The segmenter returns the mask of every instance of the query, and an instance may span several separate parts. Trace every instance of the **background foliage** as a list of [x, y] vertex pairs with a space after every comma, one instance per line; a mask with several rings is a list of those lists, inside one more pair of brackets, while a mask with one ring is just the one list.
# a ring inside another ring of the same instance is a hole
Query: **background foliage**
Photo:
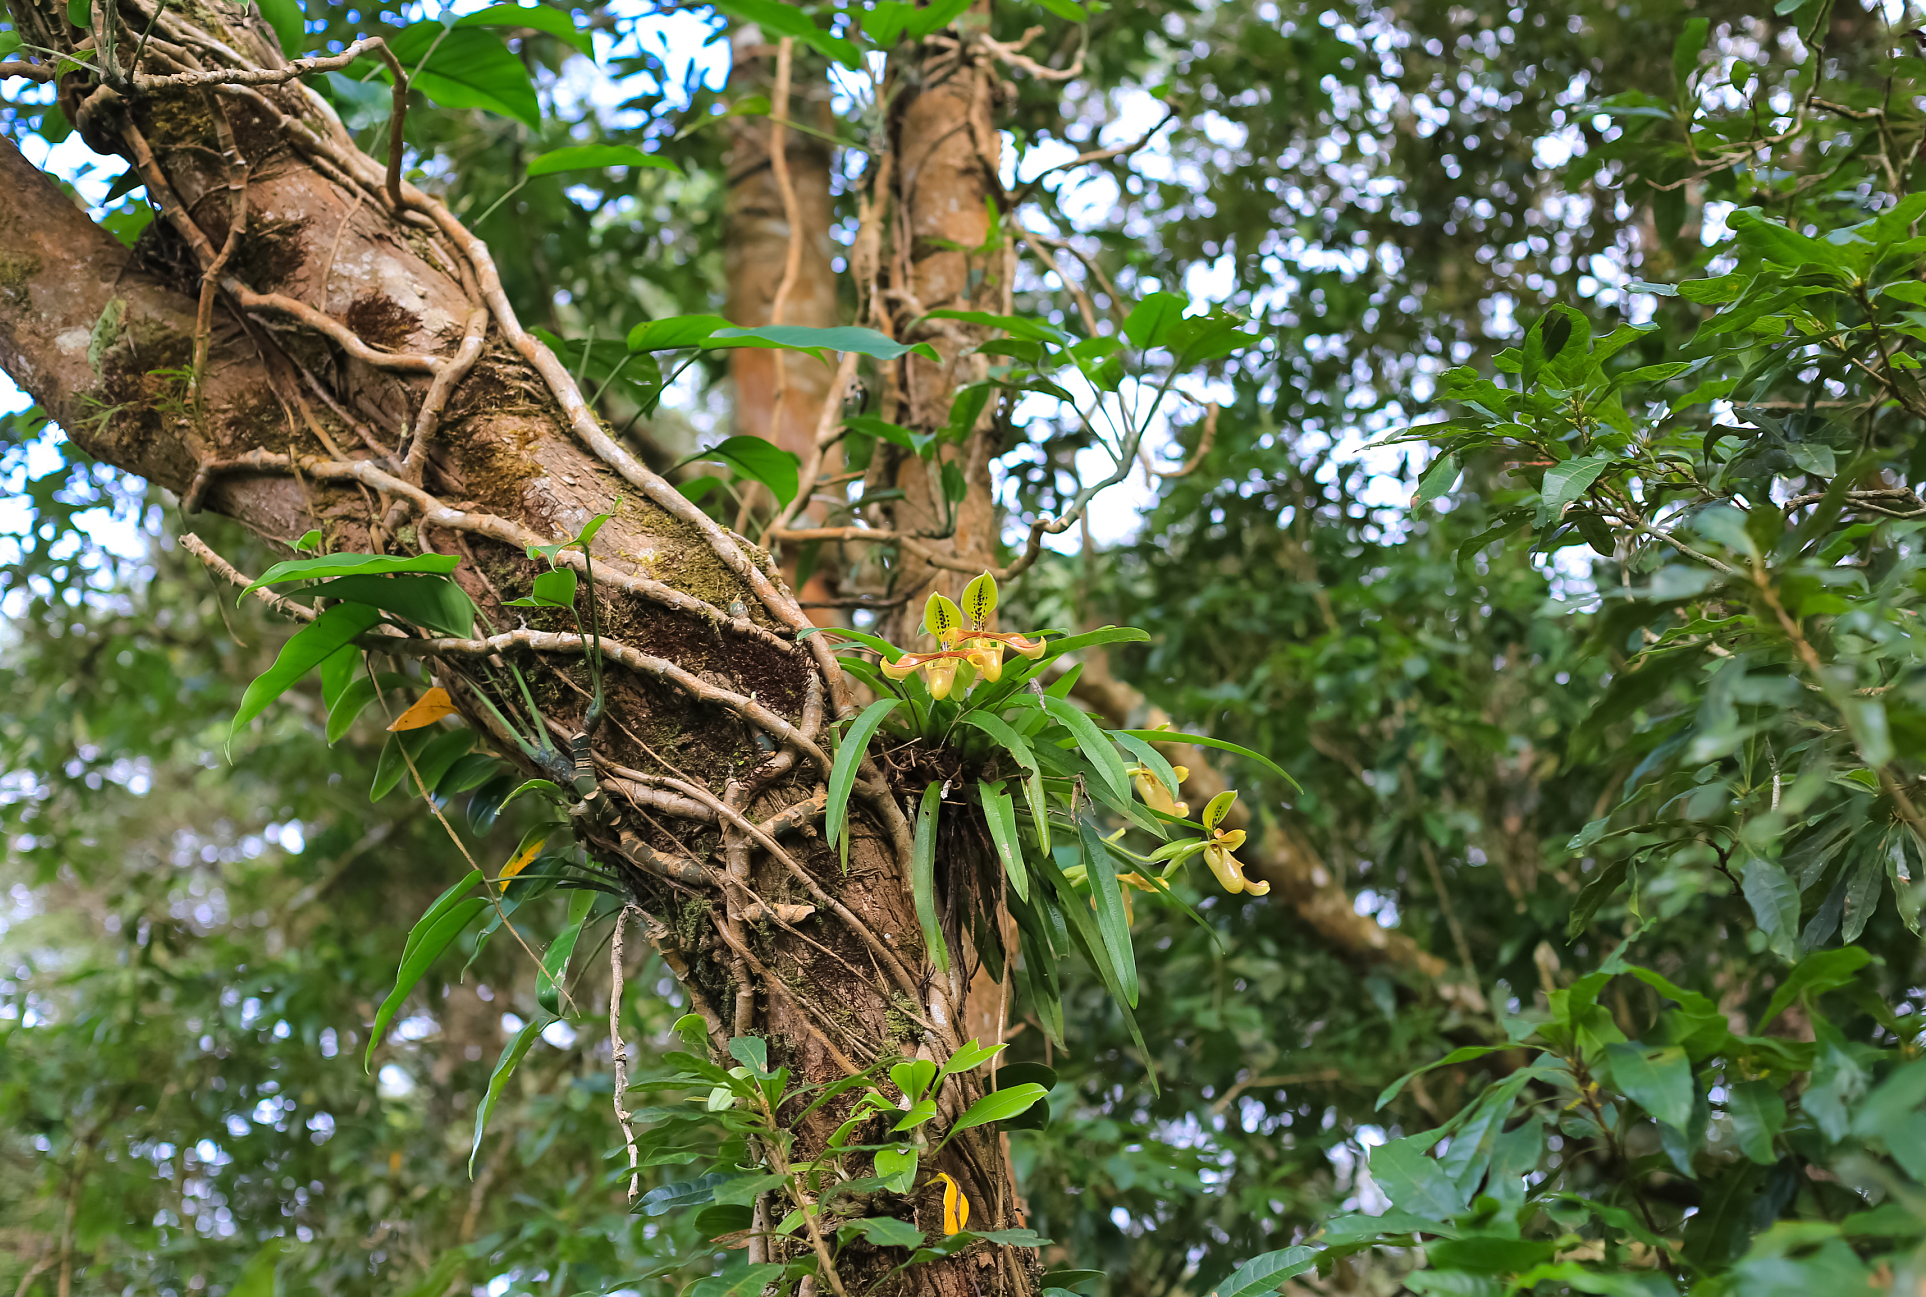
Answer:
[[[1801, 494], [1904, 489], [1919, 479], [1918, 250], [1903, 227], [1861, 268], [1849, 235], [1914, 190], [1919, 65], [1905, 9], [1584, 3], [1558, 10], [1227, 2], [1117, 6], [1088, 24], [1088, 74], [1057, 94], [1025, 82], [1009, 116], [1018, 150], [1129, 141], [1172, 111], [1154, 145], [1044, 185], [1020, 219], [1073, 237], [1127, 297], [1183, 285], [1251, 314], [1266, 338], [1218, 379], [1219, 432], [1197, 473], [1160, 482], [1130, 540], [1049, 561], [1012, 592], [1044, 624], [1129, 622], [1154, 638], [1111, 664], [1180, 721], [1268, 753], [1305, 784], [1300, 797], [1239, 771], [1265, 832], [1293, 832], [1376, 915], [1473, 979], [1489, 1008], [1443, 999], [1427, 978], [1334, 953], [1281, 900], [1192, 894], [1216, 935], [1141, 906], [1142, 1029], [1165, 1085], [1155, 1095], [1100, 984], [1069, 985], [1070, 1056], [1019, 1030], [1012, 1052], [1058, 1068], [1050, 1127], [1012, 1135], [1033, 1226], [1117, 1296], [1205, 1290], [1244, 1259], [1308, 1239], [1328, 1247], [1325, 1272], [1292, 1281], [1340, 1291], [1841, 1292], [1911, 1284], [1925, 1201], [1914, 1041], [1919, 855], [1897, 804], [1917, 785], [1916, 496], [1823, 500], [1803, 533], [1765, 525]], [[162, 537], [182, 523], [144, 485], [48, 449], [51, 434], [22, 417], [7, 424], [12, 526], [0, 740], [8, 897], [0, 953], [0, 1281], [49, 1292], [64, 1255], [82, 1292], [668, 1292], [712, 1264], [681, 1216], [628, 1217], [612, 1178], [606, 1039], [556, 1027], [517, 1072], [471, 1181], [463, 1173], [474, 1105], [505, 1036], [535, 1012], [533, 975], [502, 945], [413, 1004], [367, 1077], [356, 1059], [412, 917], [464, 867], [420, 805], [365, 800], [377, 726], [324, 749], [318, 700], [279, 710], [231, 765], [220, 752], [227, 716], [284, 631], [231, 606]], [[720, 303], [720, 157], [710, 89], [677, 86], [628, 9], [580, 11], [624, 97], [583, 94], [582, 61], [549, 36], [516, 39], [544, 97], [539, 128], [476, 112], [413, 112], [411, 144], [471, 216], [505, 195], [528, 157], [567, 142], [646, 143], [684, 168], [533, 180], [485, 222], [522, 316], [574, 339]], [[1011, 503], [1047, 511], [1073, 475], [1077, 431], [1035, 421]], [[727, 397], [702, 369], [639, 427], [666, 463]], [[659, 965], [629, 981], [630, 1034], [666, 1050], [678, 996]], [[1424, 417], [1438, 449], [1409, 459], [1356, 447]], [[1018, 310], [1069, 319], [1061, 280], [1028, 270]], [[1739, 206], [1810, 228], [1812, 247], [1748, 229]], [[16, 139], [63, 129], [26, 101], [8, 110]], [[310, 22], [347, 34], [371, 15], [311, 6]], [[1593, 370], [1588, 349], [1628, 322], [1642, 330]], [[1378, 1103], [1386, 1085], [1463, 1047], [1468, 1053]], [[1821, 664], [1815, 672], [1765, 595], [1780, 596]], [[233, 534], [211, 538], [253, 571], [267, 562]], [[504, 859], [519, 836], [510, 816], [483, 845]]]

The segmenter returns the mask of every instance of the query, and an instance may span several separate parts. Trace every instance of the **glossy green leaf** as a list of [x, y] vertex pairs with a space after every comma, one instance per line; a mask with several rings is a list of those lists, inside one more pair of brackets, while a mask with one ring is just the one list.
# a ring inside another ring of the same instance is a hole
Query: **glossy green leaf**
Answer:
[[1312, 1268], [1319, 1257], [1319, 1248], [1298, 1245], [1263, 1254], [1246, 1262], [1210, 1291], [1210, 1297], [1257, 1297], [1278, 1291], [1285, 1281]]
[[1773, 1141], [1786, 1124], [1787, 1108], [1777, 1088], [1765, 1080], [1752, 1080], [1729, 1086], [1726, 1107], [1731, 1120], [1734, 1141], [1744, 1155], [1760, 1165], [1773, 1165], [1780, 1159]]
[[452, 572], [461, 560], [459, 556], [440, 554], [387, 556], [350, 553], [337, 553], [310, 558], [283, 561], [275, 564], [244, 590], [237, 604], [255, 589], [296, 580], [320, 580], [362, 575], [382, 575], [400, 573], [430, 573], [445, 575]]
[[781, 0], [722, 0], [716, 7], [733, 18], [758, 25], [768, 37], [783, 36], [793, 37], [853, 72], [860, 69], [860, 51], [853, 43], [820, 28], [800, 9]]
[[[600, 144], [571, 146], [545, 152], [532, 159], [527, 166], [527, 176], [535, 177], [581, 170], [600, 170], [622, 167], [638, 167], [659, 169], [681, 174], [681, 169], [676, 163], [657, 154], [646, 153], [631, 145]], [[631, 347], [635, 351], [652, 350], [646, 347]]]
[[915, 354], [933, 360], [939, 359], [929, 343], [900, 343], [873, 329], [851, 326], [824, 328], [789, 325], [767, 325], [754, 328], [729, 327], [717, 330], [710, 335], [705, 345], [720, 347], [759, 344], [784, 349], [816, 353], [828, 351], [853, 352], [886, 361], [908, 354]]
[[1029, 892], [1028, 875], [1024, 865], [1012, 800], [1001, 782], [978, 781], [979, 796], [990, 837], [1011, 889], [1019, 899], [1027, 899]]
[[531, 1019], [505, 1045], [491, 1074], [485, 1091], [478, 1105], [468, 1161], [468, 1174], [473, 1178], [475, 1161], [480, 1149], [489, 1119], [508, 1081], [519, 1063], [547, 1025], [555, 1019]]
[[505, 602], [505, 607], [538, 607], [568, 609], [574, 609], [578, 584], [577, 574], [572, 568], [562, 567], [538, 574], [533, 580], [531, 595]]
[[934, 875], [936, 852], [936, 838], [941, 800], [941, 784], [933, 782], [924, 789], [915, 819], [911, 864], [912, 898], [928, 956], [939, 971], [947, 971], [949, 964], [947, 944], [941, 929], [936, 908]]
[[1425, 1156], [1414, 1137], [1391, 1141], [1372, 1150], [1369, 1159], [1369, 1168], [1373, 1179], [1399, 1209], [1435, 1219], [1449, 1219], [1464, 1209], [1465, 1201], [1445, 1170], [1436, 1160]]
[[784, 507], [795, 497], [800, 481], [800, 457], [761, 438], [750, 436], [731, 436], [715, 446], [698, 452], [684, 459], [677, 467], [703, 460], [726, 462], [744, 476], [764, 484]]
[[997, 716], [979, 710], [966, 712], [960, 718], [960, 723], [979, 730], [1002, 748], [1029, 773], [1021, 780], [1040, 850], [1047, 852], [1051, 849], [1050, 829], [1047, 813], [1047, 804], [1040, 766], [1028, 741], [1006, 722]]
[[479, 880], [479, 871], [475, 871], [439, 899], [412, 929], [397, 972], [395, 984], [376, 1012], [364, 1058], [364, 1069], [371, 1070], [373, 1054], [385, 1038], [386, 1031], [408, 996], [425, 975], [430, 967], [490, 903], [482, 897], [459, 898]]
[[537, 981], [537, 1001], [549, 1013], [559, 1015], [562, 988], [567, 984], [569, 963], [598, 894], [585, 889], [574, 893], [571, 899], [564, 929], [549, 945], [543, 954]]
[[1121, 800], [1129, 800], [1130, 786], [1124, 765], [1113, 743], [1085, 711], [1067, 700], [1046, 694], [1039, 702], [1049, 715], [1062, 724], [1076, 742], [1078, 748], [1090, 761], [1112, 794]]
[[1634, 1043], [1612, 1043], [1605, 1046], [1613, 1084], [1618, 1091], [1637, 1103], [1656, 1119], [1675, 1128], [1684, 1129], [1690, 1121], [1694, 1099], [1694, 1080], [1689, 1060], [1681, 1047], [1670, 1046], [1653, 1049]]
[[1210, 736], [1164, 730], [1136, 730], [1113, 730], [1114, 735], [1129, 735], [1152, 742], [1185, 743], [1229, 752], [1256, 762], [1298, 791], [1303, 791], [1297, 781], [1272, 760], [1246, 747]]
[[310, 671], [381, 620], [378, 610], [361, 604], [342, 603], [325, 610], [286, 642], [271, 667], [250, 683], [229, 726], [228, 743], [252, 720]]
[[991, 1092], [974, 1102], [957, 1120], [951, 1128], [951, 1135], [963, 1130], [1005, 1120], [1017, 1116], [1045, 1098], [1047, 1093], [1041, 1085], [1025, 1084]]
[[827, 786], [826, 833], [831, 848], [840, 848], [845, 869], [848, 861], [847, 824], [847, 806], [861, 764], [866, 757], [869, 741], [883, 721], [900, 703], [901, 699], [887, 698], [870, 704], [852, 723], [837, 748]]
[[626, 346], [634, 352], [680, 349], [700, 346], [719, 329], [732, 327], [722, 316], [697, 314], [671, 317], [646, 322], [635, 326], [628, 335]]
[[[410, 88], [446, 108], [476, 108], [520, 121], [533, 129], [540, 127], [540, 106], [525, 64], [505, 47], [500, 36], [475, 25], [445, 29], [439, 20], [414, 24], [389, 38], [390, 49], [408, 72]], [[364, 64], [356, 64], [348, 73], [357, 76], [364, 70]], [[385, 67], [378, 72], [386, 80]]]
[[577, 27], [568, 11], [553, 7], [498, 4], [462, 16], [455, 21], [455, 27], [486, 27], [535, 30], [556, 37], [577, 50], [584, 56], [593, 59], [594, 53], [591, 33]]
[[1134, 307], [1124, 321], [1122, 331], [1133, 346], [1141, 350], [1162, 346], [1188, 306], [1186, 299], [1167, 292], [1157, 292], [1147, 296]]
[[417, 575], [386, 576], [358, 575], [329, 580], [294, 592], [295, 599], [324, 598], [350, 601], [376, 607], [402, 620], [442, 635], [463, 638], [472, 637], [476, 607], [468, 595], [454, 581], [439, 576]]
[[1134, 1009], [1139, 1003], [1138, 973], [1115, 862], [1106, 847], [1093, 820], [1084, 814], [1077, 822], [1080, 843], [1101, 939], [1128, 1004]]

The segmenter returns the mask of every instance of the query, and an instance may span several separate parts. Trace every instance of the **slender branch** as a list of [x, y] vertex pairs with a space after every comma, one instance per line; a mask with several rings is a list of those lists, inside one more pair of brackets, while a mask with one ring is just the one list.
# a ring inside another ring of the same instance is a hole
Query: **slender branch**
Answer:
[[620, 1016], [624, 991], [624, 945], [627, 923], [632, 914], [640, 914], [639, 908], [631, 904], [623, 907], [616, 916], [610, 952], [611, 984], [609, 1007], [609, 1031], [613, 1068], [613, 1109], [624, 1138], [630, 1169], [628, 1200], [632, 1207], [639, 1194], [639, 1154], [631, 1114], [626, 1108], [625, 1099], [628, 1082], [628, 1053], [621, 1033]]

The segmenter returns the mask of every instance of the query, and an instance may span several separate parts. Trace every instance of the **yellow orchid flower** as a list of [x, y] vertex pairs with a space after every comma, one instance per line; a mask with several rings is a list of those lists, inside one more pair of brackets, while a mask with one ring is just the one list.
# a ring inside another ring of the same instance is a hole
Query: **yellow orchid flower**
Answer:
[[973, 638], [963, 641], [962, 646], [969, 651], [968, 662], [988, 681], [994, 683], [1000, 679], [1004, 645], [997, 639], [985, 636]]
[[[1188, 803], [1173, 799], [1174, 789], [1166, 789], [1158, 775], [1144, 765], [1132, 765], [1126, 771], [1132, 778], [1140, 799], [1149, 808], [1181, 819], [1188, 817]], [[1172, 770], [1180, 786], [1189, 776], [1188, 767], [1174, 766]]]
[[1203, 851], [1205, 861], [1226, 891], [1234, 894], [1242, 892], [1255, 896], [1266, 896], [1272, 887], [1268, 881], [1255, 881], [1245, 878], [1242, 866], [1233, 853], [1241, 848], [1246, 839], [1245, 830], [1213, 830], [1213, 835]]
[[943, 1233], [947, 1236], [953, 1236], [963, 1231], [967, 1224], [970, 1211], [969, 1201], [955, 1181], [947, 1173], [937, 1172], [934, 1178], [943, 1183]]
[[948, 697], [954, 685], [959, 663], [954, 657], [948, 654], [930, 656], [923, 664], [928, 681], [929, 692], [933, 698], [940, 700]]

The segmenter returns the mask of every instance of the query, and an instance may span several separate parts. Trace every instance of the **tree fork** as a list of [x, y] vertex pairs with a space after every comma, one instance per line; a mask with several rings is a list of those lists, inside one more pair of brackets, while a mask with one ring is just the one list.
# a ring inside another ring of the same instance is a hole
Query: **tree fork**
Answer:
[[[617, 842], [590, 835], [598, 860], [620, 873], [650, 932], [716, 1029], [755, 1032], [806, 1082], [838, 1078], [857, 1050], [943, 1059], [959, 1044], [960, 1006], [922, 948], [909, 896], [906, 824], [892, 772], [867, 761], [852, 815], [848, 873], [812, 829], [822, 806], [822, 728], [850, 708], [849, 692], [823, 639], [794, 640], [807, 620], [765, 555], [702, 514], [608, 435], [556, 359], [516, 321], [486, 250], [440, 203], [355, 147], [328, 106], [299, 80], [259, 17], [222, 0], [185, 14], [128, 0], [95, 10], [129, 50], [147, 29], [139, 73], [71, 71], [57, 85], [63, 106], [91, 144], [136, 164], [161, 215], [131, 254], [79, 211], [9, 143], [0, 146], [0, 362], [86, 452], [237, 520], [279, 545], [318, 528], [330, 549], [460, 552], [456, 579], [492, 620], [514, 626], [501, 601], [535, 575], [525, 543], [566, 539], [594, 514], [615, 513], [594, 543], [595, 607], [609, 638], [609, 715], [594, 756], [622, 832]], [[371, 650], [426, 657], [477, 731], [501, 737], [479, 686], [459, 670], [478, 651], [511, 651], [530, 668], [548, 727], [564, 740], [580, 728], [582, 643], [554, 614], [537, 612], [510, 643], [369, 640]], [[990, 1228], [1015, 1224], [1001, 1142], [969, 1132], [932, 1164], [962, 1183]], [[1035, 1257], [991, 1258], [981, 1249], [907, 1272], [917, 1292], [1032, 1291]], [[16, 2], [15, 24], [36, 45], [73, 52], [79, 37], [60, 10]], [[719, 886], [693, 890], [687, 869], [651, 870], [654, 857], [684, 866], [721, 858]], [[717, 941], [685, 936], [674, 918], [693, 905], [706, 911]], [[861, 1243], [845, 1252], [844, 1275], [882, 1274]], [[799, 887], [817, 906], [799, 922], [783, 917]], [[804, 1156], [828, 1133], [814, 1127], [796, 1132]], [[872, 1211], [905, 1213], [914, 1203], [883, 1197]], [[982, 1081], [965, 1073], [961, 1099], [977, 1098]]]

